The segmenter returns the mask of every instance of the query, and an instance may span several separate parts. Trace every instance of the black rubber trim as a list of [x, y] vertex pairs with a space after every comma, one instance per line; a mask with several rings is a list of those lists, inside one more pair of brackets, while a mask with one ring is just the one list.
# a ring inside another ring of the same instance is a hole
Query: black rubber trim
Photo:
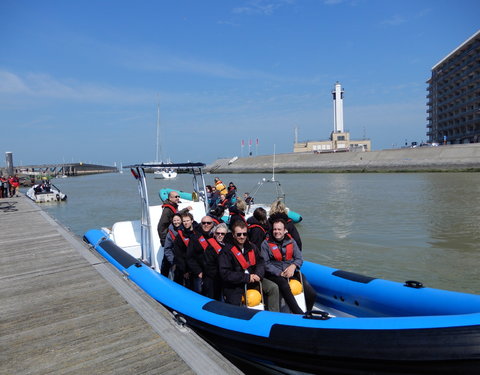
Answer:
[[348, 280], [362, 283], [366, 284], [370, 282], [375, 279], [375, 278], [358, 274], [351, 272], [340, 270], [338, 270], [334, 272], [333, 271], [332, 275], [343, 278]]
[[230, 304], [224, 303], [217, 301], [212, 301], [205, 304], [202, 309], [206, 311], [221, 315], [235, 318], [245, 320], [249, 320], [259, 312], [259, 310], [249, 309], [245, 307], [232, 305]]
[[99, 247], [100, 246], [113, 258], [120, 264], [125, 268], [127, 268], [134, 264], [139, 262], [139, 260], [135, 258], [126, 252], [121, 248], [111, 241], [110, 240], [106, 240], [99, 243]]

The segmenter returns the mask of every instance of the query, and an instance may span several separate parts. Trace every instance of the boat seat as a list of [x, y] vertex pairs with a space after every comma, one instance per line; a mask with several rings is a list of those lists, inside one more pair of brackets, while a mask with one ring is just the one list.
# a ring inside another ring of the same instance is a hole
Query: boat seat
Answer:
[[126, 251], [131, 255], [136, 258], [141, 258], [141, 230], [140, 221], [124, 221], [115, 223], [112, 228], [112, 232], [111, 236], [113, 241], [120, 247]]

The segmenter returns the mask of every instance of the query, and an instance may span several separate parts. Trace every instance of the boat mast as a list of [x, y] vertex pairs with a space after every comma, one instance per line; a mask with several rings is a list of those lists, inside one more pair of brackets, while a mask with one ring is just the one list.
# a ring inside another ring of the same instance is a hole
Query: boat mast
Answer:
[[162, 154], [159, 152], [160, 146], [160, 104], [158, 101], [157, 110], [157, 131], [156, 150], [156, 157], [155, 161], [158, 162], [159, 160], [159, 154]]
[[273, 162], [272, 171], [272, 181], [275, 181], [275, 175], [274, 177], [275, 169], [275, 147], [276, 145], [274, 144]]

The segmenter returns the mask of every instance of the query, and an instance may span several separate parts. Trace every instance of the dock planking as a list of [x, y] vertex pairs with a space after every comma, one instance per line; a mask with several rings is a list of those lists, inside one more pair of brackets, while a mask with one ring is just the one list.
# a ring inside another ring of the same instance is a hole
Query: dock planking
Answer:
[[189, 329], [178, 327], [168, 311], [129, 281], [124, 279], [117, 270], [96, 253], [90, 251], [85, 244], [53, 220], [35, 204], [23, 197], [0, 199], [0, 374], [95, 373], [140, 374], [242, 374], [239, 370]]

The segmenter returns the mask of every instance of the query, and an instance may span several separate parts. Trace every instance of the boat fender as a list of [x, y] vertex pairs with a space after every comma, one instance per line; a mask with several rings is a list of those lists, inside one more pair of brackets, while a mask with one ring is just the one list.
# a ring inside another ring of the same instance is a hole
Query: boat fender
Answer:
[[331, 317], [328, 312], [322, 311], [307, 311], [303, 317], [304, 319], [323, 320], [327, 320], [331, 318]]
[[413, 280], [408, 280], [407, 282], [406, 280], [404, 286], [417, 289], [425, 287], [423, 285], [423, 283]]

